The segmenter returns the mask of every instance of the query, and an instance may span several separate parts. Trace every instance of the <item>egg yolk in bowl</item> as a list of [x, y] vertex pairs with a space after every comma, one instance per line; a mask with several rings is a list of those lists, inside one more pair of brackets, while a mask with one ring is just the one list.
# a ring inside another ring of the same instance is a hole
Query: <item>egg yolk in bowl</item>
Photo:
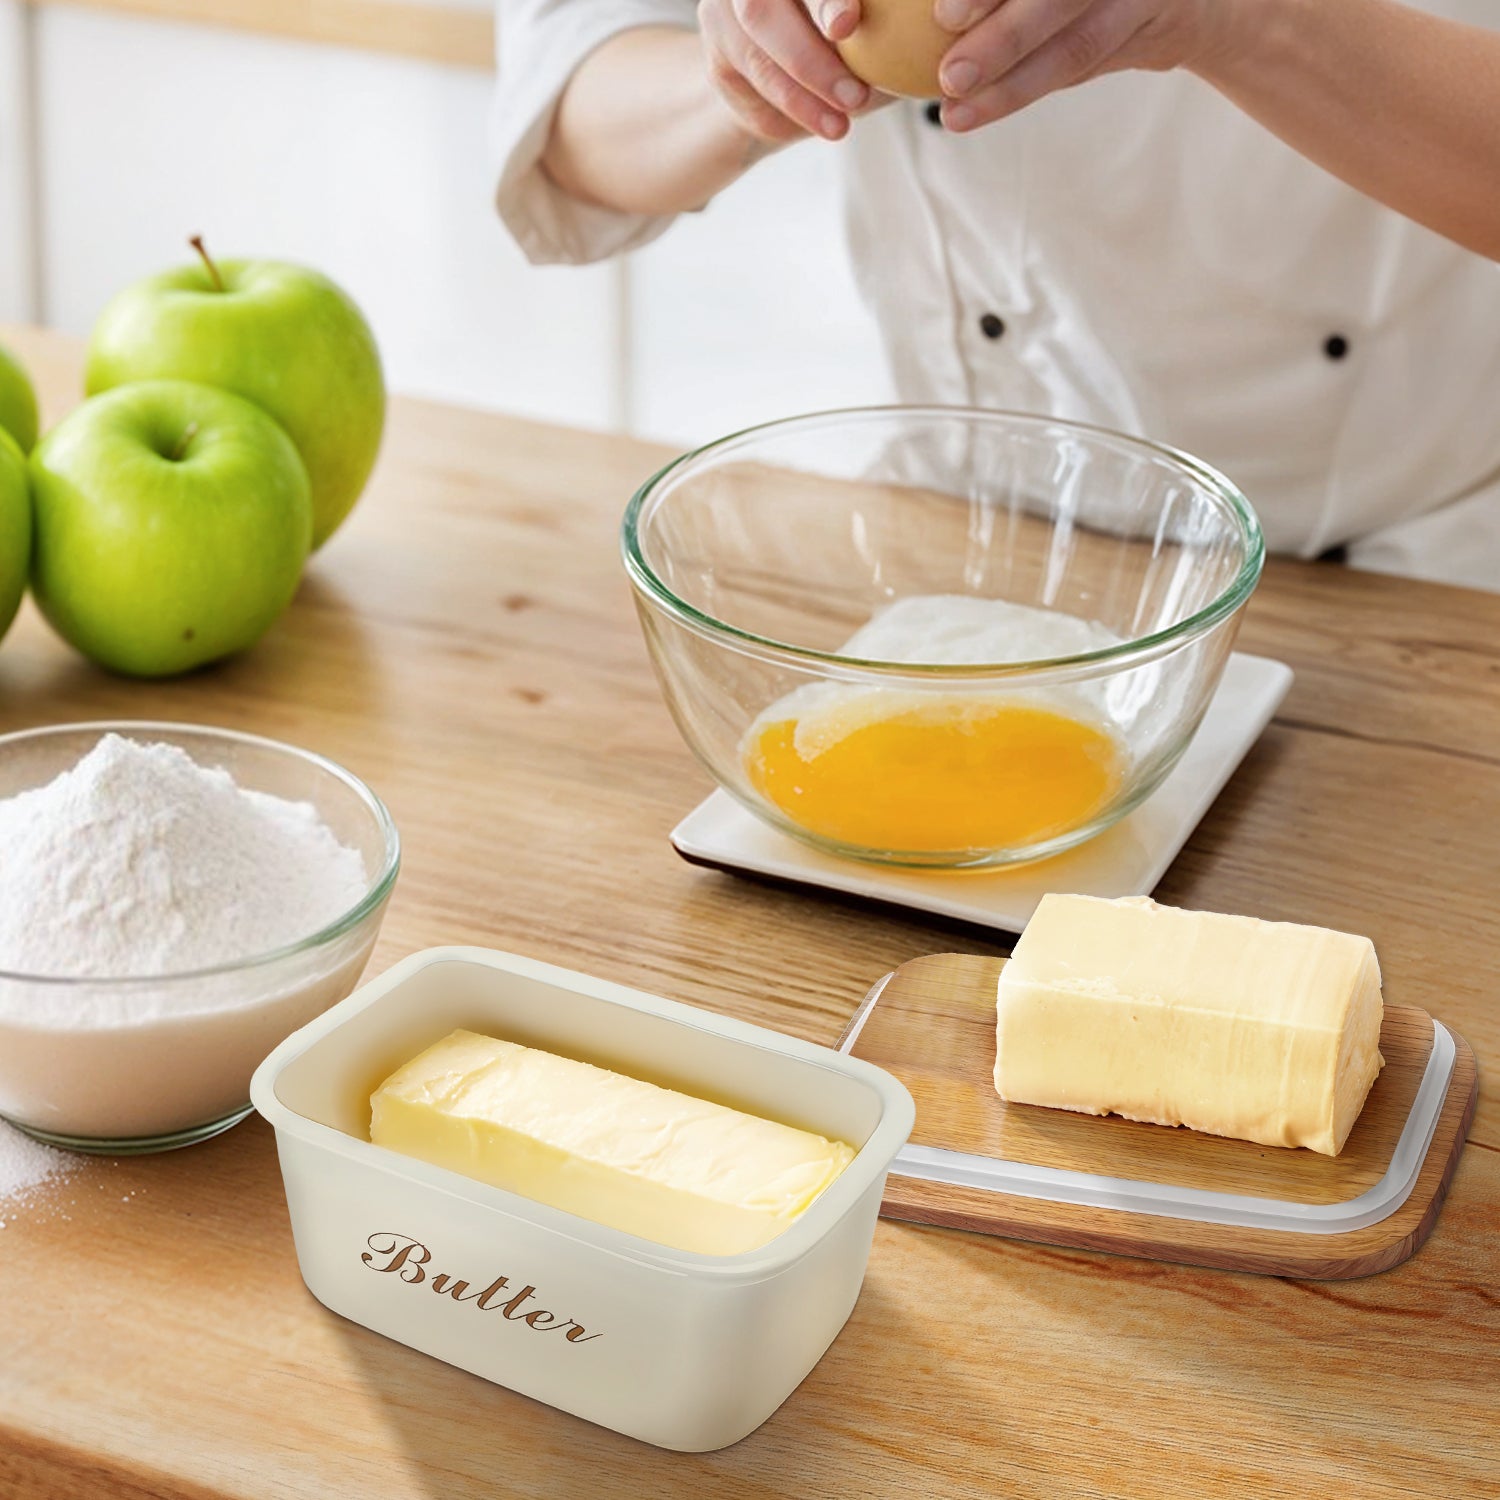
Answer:
[[[1130, 764], [1123, 742], [1110, 725], [1098, 683], [1069, 683], [1050, 690], [982, 685], [970, 689], [870, 686], [826, 680], [805, 683], [769, 706], [749, 728], [740, 747], [746, 776], [757, 796], [815, 838], [871, 852], [931, 855], [1035, 846], [1082, 828], [1106, 808], [1123, 786]], [[894, 663], [978, 666], [1066, 657], [1114, 645], [1119, 638], [1097, 622], [1052, 609], [975, 596], [917, 595], [897, 599], [877, 611], [840, 649], [844, 656]]]
[[1041, 704], [991, 696], [883, 692], [878, 689], [796, 718], [763, 716], [746, 738], [746, 772], [755, 791], [790, 820], [821, 839], [870, 849], [926, 853], [1035, 844], [1080, 827], [1105, 807], [1122, 783], [1126, 760], [1117, 739], [1105, 728]]

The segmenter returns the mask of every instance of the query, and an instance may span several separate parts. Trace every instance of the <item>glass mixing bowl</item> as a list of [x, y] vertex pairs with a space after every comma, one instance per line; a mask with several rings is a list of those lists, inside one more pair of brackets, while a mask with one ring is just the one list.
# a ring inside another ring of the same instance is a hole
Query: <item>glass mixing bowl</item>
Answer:
[[1062, 420], [997, 411], [895, 407], [828, 412], [764, 424], [685, 454], [652, 477], [629, 502], [622, 549], [652, 661], [680, 733], [722, 788], [777, 829], [841, 856], [905, 865], [984, 868], [1051, 856], [1102, 832], [1148, 796], [1177, 762], [1207, 708], [1263, 562], [1263, 538], [1251, 506], [1226, 478], [1189, 456], [1157, 444]]
[[0, 799], [45, 785], [78, 763], [106, 733], [178, 746], [202, 766], [227, 768], [240, 787], [311, 805], [339, 841], [362, 855], [367, 879], [362, 897], [331, 923], [278, 950], [193, 972], [116, 979], [0, 972], [0, 1117], [40, 1140], [79, 1150], [131, 1155], [191, 1144], [230, 1127], [249, 1114], [249, 1079], [256, 1066], [281, 1040], [352, 991], [371, 953], [400, 866], [398, 833], [382, 801], [359, 778], [319, 755], [245, 733], [170, 723], [123, 721], [56, 726], [0, 736]]

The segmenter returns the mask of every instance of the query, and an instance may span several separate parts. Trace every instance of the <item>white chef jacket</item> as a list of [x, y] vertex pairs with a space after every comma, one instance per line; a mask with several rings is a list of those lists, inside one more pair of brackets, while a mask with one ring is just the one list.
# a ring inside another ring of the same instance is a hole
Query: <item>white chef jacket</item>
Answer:
[[[1356, 565], [1500, 590], [1500, 268], [1368, 199], [1304, 159], [1191, 75], [1131, 73], [1101, 77], [969, 136], [948, 134], [923, 102], [901, 101], [860, 120], [839, 152], [847, 167], [847, 219], [857, 280], [878, 321], [900, 399], [1041, 411], [1132, 431], [1185, 449], [1224, 471], [1252, 500], [1272, 549], [1311, 558], [1337, 547]], [[617, 213], [571, 200], [538, 167], [558, 98], [577, 65], [606, 38], [635, 26], [694, 25], [695, 0], [499, 0], [498, 212], [533, 262], [591, 262], [648, 243], [670, 220]], [[1494, 0], [1422, 0], [1425, 10], [1500, 29]]]

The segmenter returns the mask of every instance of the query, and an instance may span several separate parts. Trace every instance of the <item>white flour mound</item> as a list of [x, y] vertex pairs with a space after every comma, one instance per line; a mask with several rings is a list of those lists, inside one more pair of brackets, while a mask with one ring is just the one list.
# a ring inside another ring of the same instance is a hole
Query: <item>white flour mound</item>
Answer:
[[48, 784], [0, 802], [0, 970], [38, 976], [109, 978], [159, 976], [226, 964], [260, 955], [311, 935], [354, 906], [367, 887], [361, 853], [341, 845], [313, 807], [240, 788], [227, 771], [202, 767], [177, 746], [138, 743], [111, 733], [75, 766]]

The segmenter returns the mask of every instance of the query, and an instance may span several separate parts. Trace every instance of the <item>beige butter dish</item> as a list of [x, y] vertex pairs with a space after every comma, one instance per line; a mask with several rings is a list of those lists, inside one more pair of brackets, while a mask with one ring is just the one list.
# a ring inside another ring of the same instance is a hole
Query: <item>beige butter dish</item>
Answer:
[[[858, 1059], [718, 1015], [516, 956], [479, 949], [433, 949], [405, 960], [293, 1035], [265, 1060], [252, 1080], [252, 1101], [275, 1129], [300, 1270], [310, 1291], [331, 1310], [403, 1343], [581, 1417], [666, 1448], [704, 1452], [735, 1442], [761, 1424], [798, 1385], [842, 1328], [859, 1294], [890, 1161], [909, 1135], [914, 1113], [909, 1094], [890, 1074]], [[852, 1160], [774, 1238], [738, 1254], [711, 1254], [671, 1247], [370, 1142], [371, 1096], [386, 1079], [457, 1030], [467, 1030], [654, 1083], [854, 1147]]]

